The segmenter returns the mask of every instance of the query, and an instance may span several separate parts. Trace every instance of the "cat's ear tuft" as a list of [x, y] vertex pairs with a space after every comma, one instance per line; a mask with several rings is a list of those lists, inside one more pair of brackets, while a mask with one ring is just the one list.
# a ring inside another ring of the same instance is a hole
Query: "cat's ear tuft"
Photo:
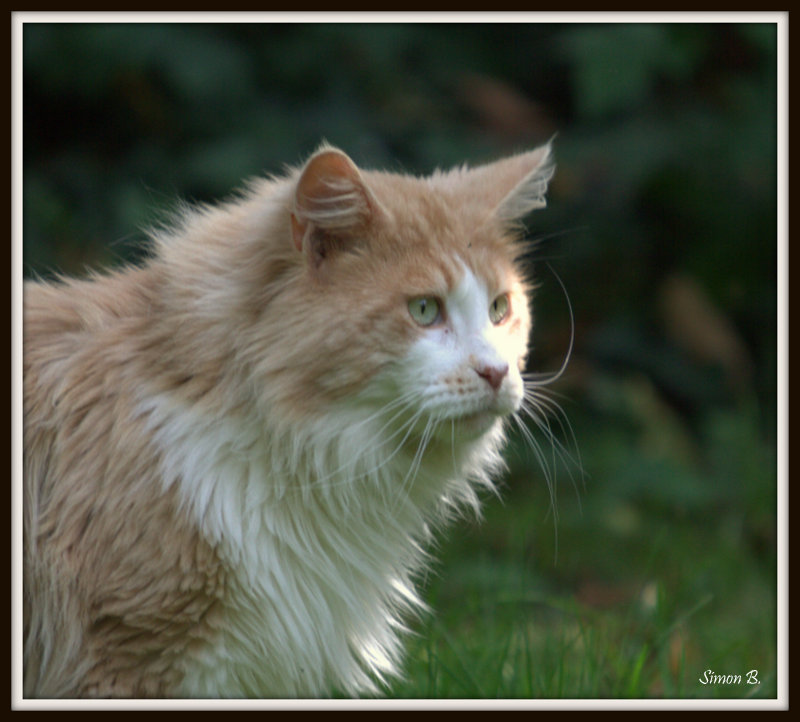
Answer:
[[376, 211], [377, 205], [366, 186], [358, 168], [346, 154], [334, 148], [327, 147], [320, 150], [311, 157], [301, 172], [295, 191], [292, 218], [292, 234], [296, 248], [307, 253], [318, 263], [333, 247], [331, 240], [332, 236], [343, 237], [366, 226]]
[[513, 156], [474, 170], [481, 175], [486, 188], [493, 188], [492, 195], [489, 199], [492, 204], [492, 215], [502, 222], [511, 223], [518, 222], [533, 210], [546, 206], [546, 191], [555, 169], [552, 159], [551, 143], [549, 143], [531, 151]]

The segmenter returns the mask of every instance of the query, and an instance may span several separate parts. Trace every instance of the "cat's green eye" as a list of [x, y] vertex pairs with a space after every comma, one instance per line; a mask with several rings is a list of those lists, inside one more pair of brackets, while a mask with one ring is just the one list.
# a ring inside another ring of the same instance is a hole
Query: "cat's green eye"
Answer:
[[409, 313], [416, 323], [422, 326], [430, 326], [437, 322], [440, 318], [440, 310], [439, 303], [434, 297], [419, 297], [409, 301], [408, 306]]
[[489, 311], [490, 320], [493, 324], [497, 325], [503, 322], [509, 314], [510, 306], [508, 294], [501, 294], [500, 296], [496, 297], [490, 306]]

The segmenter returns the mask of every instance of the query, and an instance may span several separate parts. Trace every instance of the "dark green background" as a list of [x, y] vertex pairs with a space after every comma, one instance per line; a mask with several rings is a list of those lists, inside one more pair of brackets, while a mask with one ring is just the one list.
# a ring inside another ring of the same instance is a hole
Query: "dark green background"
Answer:
[[[466, 162], [481, 162], [544, 142], [554, 135], [557, 166], [548, 207], [530, 218], [531, 238], [540, 240], [531, 258], [540, 281], [531, 370], [557, 370], [570, 339], [569, 307], [555, 274], [564, 282], [575, 317], [574, 357], [557, 390], [576, 437], [585, 475], [560, 467], [554, 508], [534, 455], [515, 442], [502, 504], [491, 500], [485, 525], [461, 524], [443, 549], [445, 582], [431, 580], [428, 594], [457, 631], [486, 616], [486, 593], [511, 586], [591, 610], [633, 607], [641, 590], [655, 583], [662, 622], [650, 619], [628, 634], [633, 661], [646, 649], [633, 692], [646, 695], [743, 695], [742, 690], [710, 690], [695, 683], [699, 672], [763, 670], [760, 694], [775, 695], [777, 252], [777, 33], [775, 24], [31, 24], [23, 27], [24, 267], [26, 275], [73, 274], [142, 258], [144, 231], [180, 199], [207, 201], [227, 196], [247, 177], [301, 162], [323, 139], [341, 147], [362, 165], [419, 173]], [[396, 687], [395, 694], [477, 696], [559, 693], [551, 688], [469, 685], [452, 672], [431, 681], [432, 659], [445, 659], [445, 650], [426, 649], [422, 682]], [[687, 666], [664, 671], [671, 641], [656, 641], [699, 604], [682, 628]], [[613, 696], [629, 690], [600, 670], [594, 684], [562, 689], [563, 696]], [[474, 614], [467, 622], [445, 610], [449, 600]], [[548, 629], [558, 629], [572, 612], [561, 609]], [[508, 564], [508, 577], [494, 578]]]

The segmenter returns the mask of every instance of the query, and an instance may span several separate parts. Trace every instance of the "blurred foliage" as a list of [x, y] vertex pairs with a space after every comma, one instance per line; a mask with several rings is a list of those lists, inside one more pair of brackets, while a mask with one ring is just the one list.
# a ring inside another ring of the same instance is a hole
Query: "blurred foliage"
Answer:
[[[755, 386], [768, 400], [775, 388], [776, 276], [776, 30], [772, 25], [414, 25], [284, 24], [230, 25], [28, 24], [24, 30], [24, 258], [26, 273], [72, 272], [138, 257], [144, 228], [179, 199], [214, 200], [231, 193], [246, 177], [300, 162], [323, 138], [340, 145], [363, 164], [421, 172], [466, 161], [480, 161], [548, 139], [556, 131], [558, 169], [548, 210], [532, 219], [536, 235], [546, 239], [540, 256], [555, 259], [578, 313], [579, 336], [604, 362], [643, 367], [670, 391], [682, 384], [679, 359], [648, 335], [658, 320], [658, 290], [675, 273], [690, 274], [735, 324], [756, 364]], [[716, 402], [726, 393], [687, 371], [687, 383], [699, 393], [697, 403]], [[552, 294], [544, 301], [563, 306], [564, 299]]]
[[[538, 371], [559, 368], [572, 330], [562, 280], [574, 313], [575, 350], [561, 385], [587, 477], [552, 507], [535, 460], [514, 465], [509, 483], [516, 523], [504, 520], [513, 508], [494, 506], [477, 554], [493, 554], [493, 534], [506, 549], [518, 533], [535, 547], [511, 576], [527, 578], [530, 555], [540, 564], [558, 531], [559, 563], [532, 582], [581, 598], [581, 590], [598, 579], [611, 588], [635, 581], [658, 591], [651, 608], [680, 614], [708, 596], [714, 600], [689, 635], [698, 669], [726, 667], [725, 635], [740, 647], [734, 662], [767, 668], [775, 669], [777, 262], [777, 33], [775, 24], [106, 24], [31, 24], [23, 28], [24, 264], [26, 274], [74, 273], [142, 258], [144, 230], [180, 199], [208, 201], [229, 195], [249, 175], [281, 172], [285, 164], [297, 164], [324, 139], [341, 147], [363, 165], [420, 173], [465, 162], [478, 163], [555, 138], [557, 167], [548, 208], [530, 218], [539, 288], [531, 365]], [[590, 686], [587, 693], [675, 693], [676, 687], [639, 682], [650, 667], [675, 662], [634, 652], [628, 686]], [[457, 605], [462, 566], [492, 587], [503, 565], [495, 559], [481, 566], [461, 540], [451, 566]], [[542, 523], [542, 505], [560, 518], [555, 526]], [[431, 595], [446, 603], [447, 589], [432, 582]], [[711, 634], [724, 641], [710, 646], [701, 640]], [[687, 694], [703, 693], [691, 682]]]

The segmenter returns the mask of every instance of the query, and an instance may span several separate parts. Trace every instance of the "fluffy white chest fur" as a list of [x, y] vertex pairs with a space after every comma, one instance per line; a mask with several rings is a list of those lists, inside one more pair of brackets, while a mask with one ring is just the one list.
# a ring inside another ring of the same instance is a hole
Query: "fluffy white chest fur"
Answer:
[[[411, 578], [425, 559], [422, 547], [441, 504], [475, 500], [465, 478], [465, 463], [440, 450], [423, 462], [388, 446], [383, 454], [364, 452], [364, 448], [375, 443], [374, 427], [349, 429], [321, 451], [318, 440], [302, 439], [297, 443], [317, 445], [294, 460], [274, 447], [265, 452], [240, 447], [241, 436], [229, 437], [225, 431], [181, 434], [177, 419], [164, 434], [172, 437], [166, 459], [180, 477], [193, 479], [179, 489], [188, 509], [234, 572], [225, 587], [225, 630], [215, 642], [187, 658], [181, 696], [261, 696], [267, 689], [270, 696], [317, 696], [329, 692], [332, 684], [347, 694], [376, 690], [373, 681], [397, 673], [400, 659], [399, 635], [408, 612], [422, 606]], [[489, 481], [484, 475], [500, 461], [494, 452], [500, 431], [473, 447], [472, 472], [476, 480]], [[324, 468], [341, 472], [322, 474], [311, 469], [321, 462], [320, 454], [330, 456]], [[202, 461], [195, 458], [198, 445], [207, 453]], [[346, 496], [339, 493], [344, 484], [351, 488]]]

